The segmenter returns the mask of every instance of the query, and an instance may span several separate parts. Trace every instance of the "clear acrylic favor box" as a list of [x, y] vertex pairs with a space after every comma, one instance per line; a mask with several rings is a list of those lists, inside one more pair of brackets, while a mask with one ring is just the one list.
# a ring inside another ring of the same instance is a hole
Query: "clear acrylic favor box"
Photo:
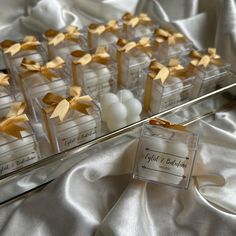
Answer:
[[[13, 55], [12, 55], [9, 53], [4, 53], [3, 51], [3, 57], [5, 65], [9, 73], [14, 73], [14, 67], [19, 67], [24, 57], [25, 58], [38, 62], [43, 61], [45, 62], [47, 59], [47, 53], [42, 45], [40, 43], [35, 50], [22, 50]], [[21, 42], [21, 40], [18, 41]]]
[[144, 124], [142, 130], [137, 150], [133, 176], [135, 178], [154, 183], [160, 183], [187, 189], [190, 181], [192, 170], [197, 149], [198, 137], [196, 134], [186, 131], [178, 130], [170, 128], [164, 128], [163, 126], [159, 125]]
[[[193, 43], [188, 38], [184, 36], [183, 40], [176, 40], [175, 44], [172, 44], [168, 43], [168, 39], [167, 38], [162, 42], [157, 42], [155, 38], [155, 34], [154, 32], [153, 45], [153, 57], [155, 58], [159, 61], [163, 63], [167, 61], [172, 58], [178, 57], [185, 56], [189, 54], [193, 48]], [[176, 33], [178, 32], [173, 32], [173, 34]]]
[[66, 62], [69, 56], [72, 51], [81, 50], [87, 50], [86, 42], [84, 37], [84, 33], [81, 29], [80, 33], [82, 33], [76, 37], [72, 40], [68, 39], [65, 39], [57, 44], [56, 45], [52, 44], [49, 43], [50, 39], [50, 35], [47, 34], [51, 32], [45, 32], [44, 37], [46, 41], [46, 45], [48, 53], [48, 58], [51, 59], [56, 58], [54, 57], [58, 56], [62, 57]]
[[[145, 74], [143, 71], [148, 68], [149, 65], [151, 61], [151, 55], [147, 53], [142, 52], [143, 51], [137, 48], [136, 48], [127, 53], [117, 51], [118, 74], [118, 85], [122, 88], [130, 89], [131, 90], [134, 88], [139, 88], [139, 89], [144, 91], [144, 87], [146, 78]], [[141, 94], [140, 97], [141, 99]]]
[[231, 79], [230, 64], [227, 63], [222, 60], [222, 65], [217, 65], [209, 64], [206, 68], [202, 66], [195, 67], [194, 71], [196, 76], [196, 79], [193, 84], [194, 88], [193, 92], [192, 97], [195, 98], [199, 96], [202, 96], [209, 93], [214, 91], [219, 88], [225, 87], [225, 86], [230, 84], [231, 83]]
[[192, 93], [194, 88], [193, 83], [195, 79], [194, 75], [189, 77], [185, 78], [180, 82], [177, 82], [173, 84], [168, 84], [166, 83], [162, 84], [160, 80], [157, 80], [153, 82], [152, 93], [150, 105], [150, 113], [155, 114], [166, 110], [189, 101], [192, 97]]
[[65, 71], [63, 67], [62, 69], [50, 69], [51, 72], [55, 74], [55, 77], [51, 79], [47, 79], [44, 75], [38, 72], [26, 77], [22, 77], [20, 73], [19, 76], [19, 85], [25, 100], [29, 112], [32, 116], [32, 118], [36, 121], [38, 121], [38, 115], [36, 111], [35, 106], [34, 100], [36, 97], [40, 97], [48, 92], [53, 92], [58, 90], [63, 89], [70, 84], [70, 78], [66, 71]]
[[99, 97], [105, 93], [111, 92], [115, 92], [117, 87], [117, 69], [116, 65], [112, 59], [111, 59], [109, 63], [105, 64], [101, 64], [96, 62], [92, 62], [84, 66], [80, 64], [74, 64], [73, 60], [78, 59], [77, 57], [72, 57], [72, 74], [73, 80], [73, 84], [76, 85], [81, 86], [85, 93], [95, 99], [99, 99]]
[[[50, 118], [52, 112], [47, 112], [48, 105], [43, 102], [43, 96], [35, 99], [37, 103], [43, 125], [45, 134], [53, 152], [60, 152], [69, 149], [87, 142], [97, 138], [100, 134], [100, 126], [101, 122], [100, 115], [100, 111], [96, 104], [94, 103], [93, 107], [89, 108], [89, 115], [87, 115], [72, 109], [71, 108], [62, 122], [61, 122], [58, 117]], [[65, 89], [56, 91], [56, 94], [65, 97], [69, 97], [69, 94], [67, 92], [69, 88]]]
[[[19, 125], [25, 128], [25, 131], [21, 131], [22, 138], [18, 139], [2, 132], [0, 134], [0, 157], [1, 155], [0, 164], [0, 176], [4, 175], [36, 162], [40, 160], [41, 156], [39, 150], [39, 145], [31, 126], [28, 121], [27, 123], [21, 124]], [[5, 106], [0, 109], [0, 113], [1, 117], [5, 117], [7, 114], [10, 108], [9, 106]]]
[[[157, 27], [148, 16], [143, 16], [146, 18], [146, 17], [150, 20], [145, 22], [141, 20], [137, 20], [140, 22], [138, 24], [134, 25], [127, 23], [126, 19], [125, 21], [125, 16], [123, 16], [123, 20], [121, 20], [121, 21], [123, 25], [123, 34], [126, 39], [130, 40], [138, 38], [147, 37], [151, 37], [154, 31], [155, 27]], [[146, 15], [142, 13], [138, 16], [133, 16], [133, 18], [140, 19], [141, 16], [141, 19], [143, 15]]]
[[[87, 27], [88, 35], [87, 33], [88, 40], [88, 47], [91, 49], [99, 47], [103, 47], [110, 48], [108, 47], [112, 44], [115, 44], [119, 38], [122, 34], [122, 28], [121, 28], [119, 23], [118, 22], [114, 24], [118, 25], [116, 30], [105, 30], [105, 31], [101, 33], [97, 33], [93, 32], [93, 28], [101, 27], [101, 26], [105, 27], [109, 27], [105, 24], [93, 24]], [[109, 24], [109, 23], [110, 22], [106, 23]], [[90, 29], [91, 27], [91, 31]]]

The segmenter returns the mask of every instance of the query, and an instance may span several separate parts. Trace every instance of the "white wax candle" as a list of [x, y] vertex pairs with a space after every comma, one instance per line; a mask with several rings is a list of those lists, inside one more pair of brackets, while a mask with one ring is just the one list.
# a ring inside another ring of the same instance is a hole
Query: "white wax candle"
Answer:
[[134, 98], [131, 98], [129, 99], [125, 101], [124, 100], [124, 105], [125, 105], [128, 112], [127, 116], [132, 117], [136, 117], [140, 115], [142, 111], [142, 105], [139, 100], [138, 100]]
[[118, 97], [120, 102], [124, 103], [125, 101], [130, 99], [134, 97], [133, 93], [129, 90], [125, 89], [122, 89], [118, 91], [117, 94]]
[[111, 121], [120, 122], [126, 119], [127, 115], [127, 110], [124, 104], [123, 104], [119, 102], [115, 103], [113, 103], [108, 107], [109, 108], [105, 111], [108, 112], [106, 115], [109, 123]]
[[100, 101], [102, 109], [106, 109], [107, 107], [113, 103], [115, 103], [119, 101], [119, 99], [116, 94], [111, 93], [107, 93], [105, 94], [100, 96]]
[[126, 120], [127, 124], [127, 125], [132, 124], [136, 122], [141, 120], [141, 117], [139, 116], [128, 116]]

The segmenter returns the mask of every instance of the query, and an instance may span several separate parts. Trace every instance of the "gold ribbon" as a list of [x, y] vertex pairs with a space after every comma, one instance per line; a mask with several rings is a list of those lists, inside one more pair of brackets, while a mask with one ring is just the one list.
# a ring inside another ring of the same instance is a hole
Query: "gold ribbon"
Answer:
[[152, 23], [152, 21], [150, 17], [145, 13], [141, 13], [139, 16], [135, 16], [128, 12], [129, 13], [125, 13], [122, 18], [123, 22], [124, 22], [124, 26], [128, 26], [127, 25], [132, 27], [133, 28], [135, 27], [139, 24], [148, 24]]
[[3, 73], [0, 73], [0, 86], [8, 86], [9, 84], [9, 79], [10, 79], [8, 75]]
[[169, 30], [161, 29], [163, 28], [159, 28], [154, 31], [155, 44], [156, 42], [159, 46], [159, 43], [163, 43], [161, 42], [167, 41], [169, 45], [173, 45], [177, 43], [178, 42], [185, 42], [186, 40], [185, 36], [183, 34], [179, 33], [174, 33]]
[[56, 57], [55, 59], [47, 63], [45, 64], [47, 65], [40, 65], [39, 63], [26, 58], [23, 59], [21, 65], [22, 67], [26, 69], [26, 71], [25, 71], [20, 74], [21, 78], [23, 78], [33, 75], [31, 74], [39, 73], [43, 75], [46, 78], [51, 81], [53, 78], [57, 78], [58, 76], [59, 75], [52, 71], [54, 69], [61, 69], [65, 65], [65, 61], [60, 57]]
[[28, 121], [28, 118], [26, 114], [24, 114], [25, 106], [26, 108], [25, 103], [20, 102], [16, 102], [11, 105], [10, 110], [5, 118], [4, 117], [0, 123], [0, 132], [1, 132], [14, 137], [18, 139], [22, 138], [21, 133], [21, 131], [25, 131], [26, 129], [26, 128], [19, 125], [21, 123]]
[[13, 56], [19, 52], [23, 50], [36, 50], [40, 43], [35, 36], [25, 36], [25, 37], [22, 42], [23, 43], [19, 43], [11, 40], [3, 40], [5, 41], [1, 42], [1, 46], [4, 52], [4, 54], [10, 53], [11, 55], [12, 56]]
[[154, 118], [150, 120], [149, 119], [149, 124], [157, 126], [161, 126], [165, 128], [173, 129], [183, 131], [188, 131], [186, 126], [170, 123], [169, 121], [158, 118]]
[[116, 42], [119, 47], [117, 51], [116, 57], [117, 57], [118, 75], [118, 85], [121, 85], [122, 83], [123, 78], [122, 77], [122, 71], [123, 71], [122, 67], [123, 63], [122, 58], [124, 53], [127, 53], [131, 51], [136, 48], [139, 49], [144, 52], [151, 57], [151, 42], [149, 37], [143, 37], [137, 42], [132, 41], [128, 42], [128, 41], [124, 39], [120, 39]]
[[93, 41], [94, 34], [100, 35], [106, 32], [112, 32], [114, 33], [118, 31], [120, 27], [119, 28], [118, 21], [116, 20], [112, 20], [107, 23], [108, 24], [103, 25], [99, 24], [90, 24], [88, 27], [88, 44], [89, 48], [93, 48], [94, 47], [93, 43], [94, 39]]
[[88, 31], [91, 33], [100, 35], [105, 32], [116, 32], [120, 28], [118, 24], [118, 21], [116, 20], [112, 20], [107, 23], [108, 24], [103, 25], [99, 24], [90, 24], [88, 27]]
[[146, 82], [145, 90], [144, 95], [144, 107], [145, 111], [148, 111], [151, 102], [152, 94], [153, 81], [158, 80], [160, 80], [162, 84], [167, 80], [170, 75], [177, 75], [182, 77], [182, 76], [186, 75], [187, 71], [180, 63], [179, 60], [175, 59], [171, 59], [168, 66], [165, 66], [156, 61], [152, 61], [149, 66], [149, 71], [148, 76]]
[[98, 47], [95, 53], [96, 54], [90, 54], [87, 52], [78, 50], [71, 53], [72, 56], [79, 58], [80, 59], [74, 59], [72, 63], [72, 71], [73, 83], [76, 85], [78, 85], [77, 74], [77, 67], [78, 65], [85, 66], [92, 62], [94, 62], [105, 65], [110, 63], [111, 61], [111, 57], [107, 51], [104, 47]]
[[51, 29], [45, 32], [45, 35], [48, 40], [48, 44], [50, 45], [54, 45], [55, 46], [59, 44], [65, 40], [70, 40], [75, 42], [79, 42], [79, 37], [81, 34], [78, 30], [78, 28], [74, 26], [71, 25], [66, 28], [66, 32], [61, 32]]
[[43, 102], [49, 106], [48, 108], [44, 109], [46, 113], [52, 113], [50, 117], [50, 118], [54, 118], [58, 117], [62, 123], [69, 110], [72, 109], [87, 115], [89, 114], [88, 109], [88, 108], [93, 107], [92, 99], [89, 95], [81, 96], [81, 88], [77, 86], [72, 86], [70, 89], [70, 96], [68, 97], [63, 97], [54, 93], [48, 93], [44, 96], [43, 101]]
[[194, 50], [190, 53], [190, 57], [194, 59], [189, 63], [192, 65], [196, 67], [200, 66], [204, 66], [202, 67], [207, 68], [209, 64], [211, 64], [218, 65], [218, 66], [222, 65], [221, 59], [220, 55], [217, 54], [215, 48], [208, 48], [208, 53], [204, 55], [199, 52], [195, 50]]

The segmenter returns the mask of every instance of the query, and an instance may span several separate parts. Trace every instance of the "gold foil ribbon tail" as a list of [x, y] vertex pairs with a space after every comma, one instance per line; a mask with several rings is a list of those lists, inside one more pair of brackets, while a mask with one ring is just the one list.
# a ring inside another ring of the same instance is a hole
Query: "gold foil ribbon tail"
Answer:
[[154, 119], [149, 120], [149, 123], [152, 125], [157, 126], [161, 126], [166, 128], [173, 129], [181, 131], [188, 131], [186, 126], [182, 125], [174, 124], [170, 123], [169, 121], [158, 118], [154, 118]]

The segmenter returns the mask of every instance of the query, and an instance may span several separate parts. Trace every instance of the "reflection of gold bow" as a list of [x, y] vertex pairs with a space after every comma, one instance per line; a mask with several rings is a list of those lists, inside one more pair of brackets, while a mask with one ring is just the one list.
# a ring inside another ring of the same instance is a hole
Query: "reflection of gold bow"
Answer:
[[168, 66], [165, 66], [156, 61], [152, 61], [149, 66], [149, 70], [148, 77], [146, 81], [146, 84], [144, 94], [144, 108], [147, 112], [148, 111], [151, 101], [152, 93], [153, 81], [157, 80], [161, 80], [162, 85], [170, 75], [186, 76], [187, 71], [181, 64], [180, 66], [179, 60], [175, 59], [171, 59]]
[[129, 25], [132, 27], [134, 27], [138, 25], [139, 24], [148, 24], [152, 23], [152, 21], [150, 17], [145, 13], [141, 13], [139, 16], [135, 16], [130, 13], [125, 13], [122, 18], [122, 19], [124, 23], [124, 24]]
[[78, 30], [78, 28], [74, 26], [71, 25], [66, 28], [66, 32], [61, 32], [51, 29], [50, 29], [44, 33], [49, 42], [49, 43], [47, 44], [56, 46], [57, 45], [65, 40], [70, 40], [75, 42], [79, 42], [79, 37], [81, 34]]
[[149, 122], [151, 125], [160, 126], [167, 128], [172, 129], [183, 131], [187, 131], [187, 130], [186, 126], [175, 124], [171, 124], [169, 121], [158, 118], [154, 118], [150, 120], [149, 121]]
[[128, 41], [124, 39], [120, 39], [117, 41], [117, 45], [121, 47], [117, 50], [120, 52], [122, 52], [126, 53], [130, 51], [135, 48], [138, 48], [144, 50], [142, 49], [150, 51], [151, 50], [151, 46], [150, 39], [149, 37], [144, 37], [142, 38], [137, 42], [132, 41], [128, 42]]
[[119, 28], [118, 21], [116, 20], [112, 20], [107, 23], [108, 24], [103, 25], [97, 24], [90, 24], [88, 27], [89, 32], [93, 33], [94, 34], [98, 34], [100, 35], [105, 32], [115, 32], [120, 29]]
[[9, 85], [9, 81], [7, 80], [9, 80], [9, 76], [7, 74], [1, 73], [0, 74], [0, 86], [8, 86]]
[[89, 114], [88, 109], [89, 108], [93, 107], [92, 99], [91, 97], [87, 95], [85, 96], [81, 96], [81, 88], [77, 86], [72, 86], [70, 89], [70, 96], [66, 98], [61, 96], [54, 93], [48, 93], [44, 96], [43, 101], [46, 104], [50, 106], [44, 110], [48, 113], [52, 113], [50, 117], [50, 118], [54, 118], [58, 117], [62, 123], [64, 119], [69, 110], [72, 109], [87, 115]]
[[5, 40], [2, 42], [1, 43], [1, 47], [2, 47], [5, 54], [8, 53], [10, 53], [12, 57], [13, 56], [22, 50], [36, 50], [40, 43], [35, 36], [25, 36], [25, 37], [22, 42], [23, 43], [18, 43], [14, 41], [10, 40]]
[[18, 125], [18, 123], [22, 123], [28, 121], [28, 118], [26, 114], [24, 114], [25, 106], [26, 108], [25, 103], [20, 102], [16, 102], [11, 105], [10, 110], [5, 119], [4, 117], [0, 123], [0, 132], [10, 135], [17, 138], [18, 139], [22, 138], [21, 133], [21, 131], [25, 131], [26, 129], [27, 128]]
[[70, 54], [75, 57], [79, 57], [79, 59], [72, 60], [74, 65], [80, 64], [82, 66], [84, 66], [92, 62], [96, 62], [102, 64], [107, 64], [110, 62], [111, 58], [107, 51], [104, 47], [98, 47], [95, 53], [96, 54], [90, 54], [84, 51], [75, 51]]
[[216, 49], [214, 48], [208, 48], [208, 54], [206, 54], [204, 55], [199, 52], [195, 50], [194, 50], [190, 53], [190, 57], [194, 59], [191, 62], [192, 65], [195, 66], [202, 66], [206, 68], [209, 64], [220, 65], [222, 65], [221, 59], [220, 55], [216, 54]]
[[26, 58], [23, 59], [21, 65], [23, 67], [27, 70], [23, 72], [19, 75], [23, 78], [24, 78], [36, 73], [40, 73], [44, 76], [49, 80], [51, 80], [58, 77], [58, 74], [54, 72], [53, 73], [53, 69], [60, 69], [65, 65], [65, 61], [60, 57], [56, 57], [55, 59], [49, 62], [42, 66], [39, 63]]
[[184, 35], [180, 33], [174, 33], [170, 31], [162, 29], [163, 28], [160, 28], [156, 29], [154, 33], [155, 41], [157, 43], [161, 43], [165, 41], [167, 41], [169, 45], [173, 45], [177, 43], [178, 42], [184, 42], [186, 39]]

